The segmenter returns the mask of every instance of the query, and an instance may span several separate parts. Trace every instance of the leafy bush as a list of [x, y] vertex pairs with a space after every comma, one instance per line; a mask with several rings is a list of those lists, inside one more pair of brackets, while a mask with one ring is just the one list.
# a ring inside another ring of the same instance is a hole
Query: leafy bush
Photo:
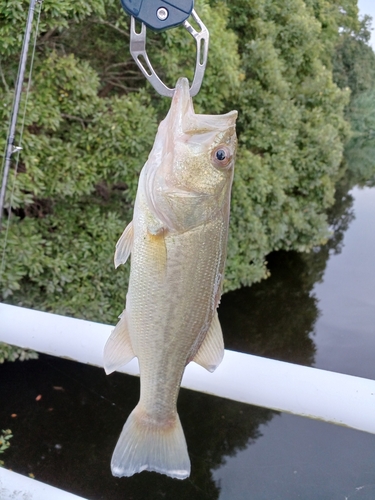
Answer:
[[351, 185], [357, 184], [371, 186], [375, 186], [375, 89], [371, 89], [358, 95], [352, 100], [348, 109], [348, 115], [352, 129], [352, 135], [345, 148], [345, 164], [348, 170], [348, 175], [351, 180]]
[[[5, 429], [7, 430], [2, 430], [0, 434], [0, 454], [4, 453], [9, 447], [10, 445], [10, 440], [13, 436], [10, 429]], [[5, 463], [1, 460], [0, 460], [0, 466], [1, 468], [4, 464]]]
[[[0, 343], [0, 364], [4, 363], [4, 361], [15, 361], [17, 360], [22, 361], [32, 359], [38, 359], [38, 354], [30, 350], [8, 345], [4, 343]], [[1, 438], [0, 441], [1, 444]]]
[[[128, 54], [128, 19], [113, 0], [65, 1], [44, 0], [34, 73], [27, 108], [24, 136], [12, 201], [8, 192], [6, 212], [11, 214], [8, 240], [0, 233], [0, 251], [6, 243], [6, 259], [1, 284], [2, 298], [11, 303], [104, 322], [114, 322], [124, 303], [128, 269], [114, 271], [111, 261], [116, 241], [131, 217], [138, 176], [151, 148], [158, 124], [169, 106], [169, 101], [154, 94]], [[326, 209], [332, 205], [347, 126], [343, 114], [350, 94], [333, 83], [329, 61], [343, 25], [357, 22], [355, 0], [346, 0], [346, 17], [342, 17], [337, 1], [303, 0], [236, 0], [228, 2], [197, 0], [196, 9], [210, 30], [211, 40], [209, 62], [201, 92], [194, 100], [197, 112], [217, 113], [239, 109], [238, 131], [239, 147], [232, 201], [231, 228], [225, 286], [228, 291], [267, 277], [265, 258], [273, 249], [306, 251], [327, 239]], [[19, 28], [25, 22], [27, 2], [14, 0], [1, 3], [0, 48], [1, 67], [0, 90], [0, 134], [4, 145], [16, 72], [16, 62], [22, 37]], [[181, 73], [191, 78], [194, 65], [193, 41], [184, 29], [180, 28], [160, 34], [148, 34], [148, 53], [159, 75], [172, 86]]]

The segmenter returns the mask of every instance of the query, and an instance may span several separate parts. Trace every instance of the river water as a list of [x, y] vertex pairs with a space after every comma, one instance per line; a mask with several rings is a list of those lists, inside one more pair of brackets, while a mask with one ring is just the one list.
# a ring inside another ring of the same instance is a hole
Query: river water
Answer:
[[[366, 433], [184, 390], [180, 393], [179, 410], [192, 462], [192, 476], [186, 481], [173, 480], [158, 474], [145, 472], [130, 478], [112, 478], [109, 469], [110, 458], [122, 425], [137, 402], [139, 391], [139, 379], [116, 373], [107, 378], [102, 370], [42, 355], [39, 360], [22, 363], [8, 363], [0, 366], [0, 428], [11, 428], [14, 435], [11, 448], [2, 456], [7, 467], [26, 475], [33, 474], [37, 479], [93, 500], [197, 499], [306, 500], [375, 500], [375, 436]], [[250, 288], [225, 294], [219, 312], [227, 348], [339, 372], [375, 379], [375, 189], [355, 189], [343, 196], [331, 216], [334, 235], [328, 245], [305, 255], [281, 252], [269, 256], [271, 278]], [[245, 384], [257, 384], [256, 380], [245, 380]]]
[[[292, 361], [294, 347], [297, 355], [295, 361], [311, 365], [320, 368], [375, 379], [375, 189], [355, 189], [351, 192], [355, 205], [344, 214], [343, 219], [351, 224], [336, 247], [324, 253], [328, 259], [323, 270], [324, 260], [320, 258], [317, 251], [309, 260], [308, 274], [316, 274], [317, 280], [306, 297], [302, 286], [294, 291], [295, 298], [290, 296], [290, 285], [284, 305], [281, 295], [277, 300], [276, 310], [269, 304], [263, 304], [272, 316], [280, 314], [297, 322], [299, 333], [284, 351], [272, 356]], [[260, 438], [237, 454], [214, 472], [214, 478], [221, 487], [219, 499], [246, 498], [257, 500], [290, 499], [320, 500], [375, 499], [375, 436], [289, 415], [282, 414], [259, 427]], [[298, 349], [298, 341], [303, 343], [304, 360]], [[281, 273], [279, 254], [276, 258], [277, 272]], [[256, 329], [262, 330], [261, 322], [268, 316], [262, 313], [262, 319]], [[303, 327], [307, 328], [308, 338], [304, 337]], [[284, 278], [283, 286], [288, 287], [288, 278]], [[309, 310], [310, 326], [305, 314]], [[312, 341], [308, 357], [308, 340]], [[283, 336], [283, 332], [279, 329], [277, 335]], [[283, 255], [291, 267], [290, 259]]]

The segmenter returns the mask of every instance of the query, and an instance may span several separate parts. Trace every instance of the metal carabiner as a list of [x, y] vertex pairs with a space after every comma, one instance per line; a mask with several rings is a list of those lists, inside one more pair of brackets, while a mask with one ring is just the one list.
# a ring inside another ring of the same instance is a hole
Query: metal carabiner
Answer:
[[[157, 75], [151, 64], [146, 51], [146, 25], [142, 22], [141, 32], [137, 33], [135, 27], [135, 18], [131, 15], [130, 42], [130, 53], [143, 74], [159, 94], [163, 96], [172, 97], [175, 89], [171, 89], [164, 84]], [[185, 19], [182, 24], [193, 37], [196, 42], [196, 59], [195, 72], [192, 84], [190, 88], [190, 94], [193, 98], [199, 91], [203, 80], [207, 61], [209, 38], [209, 33], [206, 27], [193, 9], [190, 14], [201, 30], [198, 31]], [[141, 57], [146, 64], [145, 66], [141, 59]]]

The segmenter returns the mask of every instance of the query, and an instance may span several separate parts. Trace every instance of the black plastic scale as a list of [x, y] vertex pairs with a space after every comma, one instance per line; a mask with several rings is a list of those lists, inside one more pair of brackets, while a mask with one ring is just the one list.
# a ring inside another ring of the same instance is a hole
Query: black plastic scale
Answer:
[[125, 11], [139, 21], [143, 22], [147, 26], [153, 30], [160, 31], [180, 25], [190, 16], [194, 7], [194, 0], [172, 0], [168, 1], [164, 0], [121, 0], [121, 4]]

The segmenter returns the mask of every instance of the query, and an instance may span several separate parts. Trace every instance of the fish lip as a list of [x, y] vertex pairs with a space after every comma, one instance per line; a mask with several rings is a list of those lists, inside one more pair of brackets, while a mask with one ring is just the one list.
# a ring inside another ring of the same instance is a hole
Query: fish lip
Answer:
[[180, 135], [184, 133], [185, 123], [189, 119], [187, 118], [195, 115], [192, 98], [191, 99], [190, 93], [189, 82], [187, 78], [181, 77], [177, 81], [169, 113], [173, 126], [174, 130]]
[[177, 82], [176, 84], [175, 91], [172, 98], [172, 105], [175, 104], [185, 104], [192, 103], [192, 98], [190, 95], [189, 80], [185, 77], [180, 77]]

